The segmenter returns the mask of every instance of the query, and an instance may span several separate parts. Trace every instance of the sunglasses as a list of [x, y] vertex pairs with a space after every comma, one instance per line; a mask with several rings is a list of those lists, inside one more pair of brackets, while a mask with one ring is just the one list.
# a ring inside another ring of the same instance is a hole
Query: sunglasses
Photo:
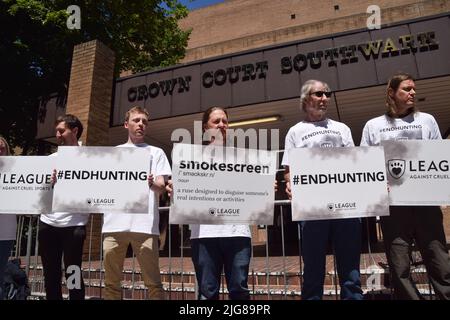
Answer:
[[310, 95], [314, 95], [319, 98], [320, 98], [325, 94], [326, 97], [329, 98], [331, 97], [332, 93], [333, 92], [325, 91], [318, 91], [310, 93]]

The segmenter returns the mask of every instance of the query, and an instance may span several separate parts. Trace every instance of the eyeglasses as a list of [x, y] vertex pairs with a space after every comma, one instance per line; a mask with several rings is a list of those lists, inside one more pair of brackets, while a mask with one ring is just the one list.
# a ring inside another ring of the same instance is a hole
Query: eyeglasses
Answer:
[[331, 97], [332, 93], [333, 92], [325, 91], [318, 91], [310, 93], [310, 95], [314, 95], [319, 98], [320, 98], [325, 94], [326, 97], [329, 98]]

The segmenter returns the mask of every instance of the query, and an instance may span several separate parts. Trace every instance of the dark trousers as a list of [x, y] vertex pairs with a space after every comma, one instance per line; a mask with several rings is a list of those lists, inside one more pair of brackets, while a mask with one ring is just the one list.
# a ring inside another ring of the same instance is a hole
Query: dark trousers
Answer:
[[5, 269], [7, 265], [8, 260], [10, 256], [12, 248], [14, 244], [14, 240], [0, 240], [0, 300], [2, 300], [5, 298], [4, 277]]
[[[62, 291], [61, 286], [62, 270], [61, 261], [64, 260], [64, 266], [66, 271], [69, 266], [76, 266], [81, 270], [83, 248], [83, 244], [86, 236], [85, 226], [63, 227], [54, 227], [44, 223], [41, 221], [39, 227], [39, 249], [42, 261], [45, 280], [45, 288], [47, 300], [62, 300]], [[80, 287], [78, 288], [69, 289], [69, 296], [70, 300], [84, 300], [85, 296], [85, 289], [82, 272], [80, 272], [81, 279], [79, 279]], [[66, 280], [73, 274], [73, 270], [71, 274], [66, 272]]]
[[304, 269], [302, 293], [302, 299], [313, 300], [317, 300], [322, 299], [324, 280], [326, 269], [326, 253], [329, 241], [331, 240], [335, 255], [341, 291], [341, 299], [350, 300], [361, 300], [363, 297], [361, 288], [360, 273], [361, 229], [361, 224], [360, 219], [349, 219], [305, 221], [300, 223], [302, 230], [302, 255], [304, 262]]
[[212, 238], [192, 239], [191, 243], [192, 249], [192, 258], [195, 269], [199, 290], [199, 299], [216, 300], [219, 298], [220, 281], [221, 277], [222, 269], [224, 269], [230, 300], [249, 300], [248, 279], [248, 274], [251, 255], [251, 239], [247, 237], [226, 237], [224, 238]]
[[429, 278], [437, 296], [441, 299], [446, 300], [450, 300], [450, 259], [446, 245], [446, 240], [443, 225], [443, 218], [442, 213], [439, 207], [425, 206], [390, 206], [390, 216], [380, 218], [381, 222], [387, 257], [394, 289], [394, 295], [396, 299], [407, 300], [417, 300], [421, 298], [420, 294], [411, 278], [410, 272], [411, 268], [410, 254], [413, 242], [416, 244], [422, 256]]

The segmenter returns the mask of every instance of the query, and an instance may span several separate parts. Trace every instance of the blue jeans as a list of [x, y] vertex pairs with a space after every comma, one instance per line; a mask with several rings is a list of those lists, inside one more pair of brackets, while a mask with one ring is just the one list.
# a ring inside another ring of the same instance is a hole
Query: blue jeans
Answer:
[[341, 299], [350, 300], [359, 300], [363, 299], [360, 277], [361, 226], [360, 219], [353, 219], [305, 221], [300, 223], [302, 230], [302, 254], [304, 262], [304, 279], [302, 291], [302, 299], [317, 300], [322, 299], [326, 264], [326, 251], [329, 240], [331, 240], [334, 249], [341, 292]]
[[247, 237], [225, 237], [223, 238], [210, 238], [192, 239], [191, 243], [192, 249], [192, 258], [195, 270], [199, 288], [199, 299], [215, 300], [219, 298], [220, 281], [222, 269], [224, 268], [229, 296], [231, 300], [249, 300], [248, 281], [248, 274], [251, 255], [251, 239]]
[[0, 242], [0, 300], [4, 300], [4, 272], [14, 243], [14, 240], [3, 240], [1, 241]]

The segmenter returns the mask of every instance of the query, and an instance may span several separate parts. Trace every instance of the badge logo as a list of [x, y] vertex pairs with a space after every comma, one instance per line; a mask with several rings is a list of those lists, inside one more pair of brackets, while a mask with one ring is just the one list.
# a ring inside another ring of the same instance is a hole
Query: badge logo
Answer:
[[398, 179], [404, 175], [405, 171], [406, 164], [405, 160], [397, 159], [391, 159], [393, 160], [388, 160], [388, 170], [390, 174], [393, 178]]

